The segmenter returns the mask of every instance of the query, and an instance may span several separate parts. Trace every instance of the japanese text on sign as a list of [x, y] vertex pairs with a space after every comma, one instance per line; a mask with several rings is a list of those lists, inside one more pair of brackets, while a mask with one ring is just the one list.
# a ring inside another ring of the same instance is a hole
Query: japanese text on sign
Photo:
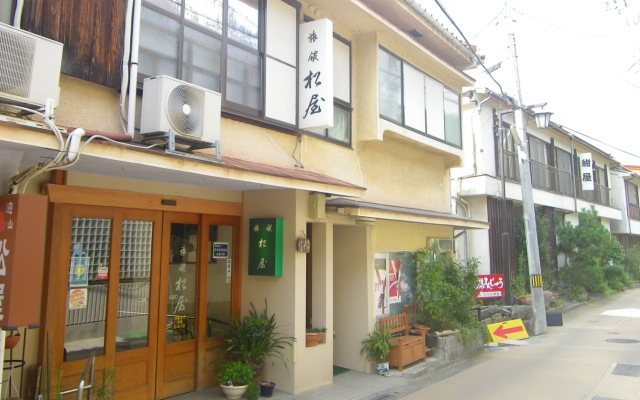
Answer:
[[299, 86], [299, 128], [304, 129], [321, 129], [333, 126], [333, 31], [332, 22], [326, 19], [315, 20], [300, 25], [299, 50], [300, 77]]
[[478, 275], [478, 285], [476, 289], [477, 290], [474, 299], [500, 298], [504, 297], [504, 287], [503, 274], [494, 274], [490, 275]]

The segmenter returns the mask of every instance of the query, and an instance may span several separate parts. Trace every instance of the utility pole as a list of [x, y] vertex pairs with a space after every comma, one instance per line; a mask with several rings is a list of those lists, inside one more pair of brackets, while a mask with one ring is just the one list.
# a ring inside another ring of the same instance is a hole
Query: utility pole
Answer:
[[534, 320], [534, 335], [541, 335], [547, 333], [548, 329], [547, 325], [539, 251], [532, 185], [528, 143], [525, 124], [525, 117], [522, 106], [522, 99], [515, 39], [515, 35], [512, 31], [510, 35], [516, 84], [518, 95], [518, 104], [514, 105], [514, 118], [517, 132], [521, 135], [521, 141], [519, 155], [521, 163], [521, 184], [523, 203], [523, 210], [528, 258], [528, 263]]

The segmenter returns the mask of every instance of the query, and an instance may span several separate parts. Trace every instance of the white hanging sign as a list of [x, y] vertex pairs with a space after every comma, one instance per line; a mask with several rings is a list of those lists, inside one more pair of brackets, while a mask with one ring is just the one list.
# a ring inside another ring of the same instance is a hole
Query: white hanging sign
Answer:
[[301, 24], [299, 32], [299, 129], [320, 129], [333, 127], [333, 29], [332, 22], [326, 18]]
[[582, 185], [582, 190], [594, 190], [593, 169], [593, 162], [591, 153], [579, 153], [580, 165], [580, 174]]

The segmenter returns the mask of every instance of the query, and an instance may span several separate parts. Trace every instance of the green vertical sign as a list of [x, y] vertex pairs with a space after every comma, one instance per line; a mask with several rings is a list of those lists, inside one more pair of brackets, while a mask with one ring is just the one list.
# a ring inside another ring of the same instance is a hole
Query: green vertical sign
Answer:
[[258, 219], [250, 219], [249, 246], [249, 264], [248, 271], [249, 275], [278, 276], [282, 276], [283, 233], [283, 218], [260, 218]]

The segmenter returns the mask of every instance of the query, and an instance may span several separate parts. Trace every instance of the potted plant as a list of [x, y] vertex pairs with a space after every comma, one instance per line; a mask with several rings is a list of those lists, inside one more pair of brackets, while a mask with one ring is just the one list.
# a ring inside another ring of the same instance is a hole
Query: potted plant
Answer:
[[260, 384], [260, 396], [265, 397], [272, 397], [276, 384], [274, 382], [268, 381], [261, 381]]
[[321, 328], [311, 328], [306, 330], [306, 347], [312, 347], [318, 345], [319, 343], [324, 337], [327, 329], [323, 327]]
[[224, 344], [224, 353], [230, 354], [233, 359], [240, 361], [252, 367], [255, 372], [255, 381], [259, 383], [262, 379], [261, 374], [265, 359], [272, 358], [280, 359], [287, 368], [285, 355], [283, 351], [286, 346], [291, 346], [295, 338], [278, 332], [275, 313], [269, 316], [266, 299], [264, 311], [258, 313], [252, 303], [248, 315], [240, 319], [233, 319], [224, 333], [226, 337]]
[[250, 366], [242, 362], [236, 361], [227, 361], [221, 365], [221, 369], [217, 375], [218, 380], [221, 388], [226, 397], [232, 399], [241, 399], [247, 392], [247, 397], [251, 399], [257, 398], [257, 388], [256, 384], [253, 380], [254, 371]]
[[387, 360], [391, 344], [390, 344], [392, 337], [388, 330], [382, 331], [376, 330], [369, 333], [366, 339], [361, 342], [362, 348], [361, 346], [360, 354], [365, 354], [367, 359], [376, 362], [376, 369], [379, 375], [387, 375], [389, 370], [389, 364]]

